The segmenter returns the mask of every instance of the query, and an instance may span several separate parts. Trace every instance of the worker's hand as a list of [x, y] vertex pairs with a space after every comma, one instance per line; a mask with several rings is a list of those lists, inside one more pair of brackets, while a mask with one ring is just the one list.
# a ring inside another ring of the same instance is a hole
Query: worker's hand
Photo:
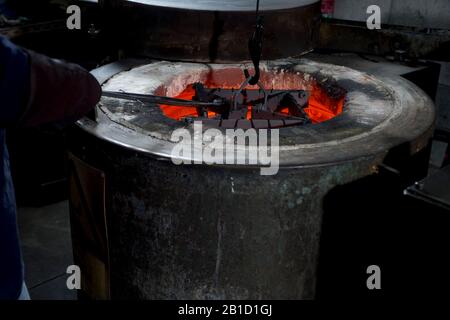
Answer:
[[30, 59], [30, 75], [31, 79], [30, 90], [30, 96], [28, 104], [20, 121], [21, 125], [31, 126], [53, 122], [57, 122], [70, 120], [74, 121], [82, 117], [95, 107], [101, 96], [101, 87], [95, 78], [88, 72], [79, 66], [50, 58], [32, 51], [27, 51]]

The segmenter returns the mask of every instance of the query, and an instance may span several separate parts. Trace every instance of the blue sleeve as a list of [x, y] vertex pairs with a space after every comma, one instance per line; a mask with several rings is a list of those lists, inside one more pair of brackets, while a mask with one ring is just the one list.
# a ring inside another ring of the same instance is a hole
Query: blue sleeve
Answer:
[[0, 36], [0, 128], [14, 124], [18, 121], [25, 109], [29, 98], [30, 76], [30, 70], [29, 59], [27, 53], [4, 37]]

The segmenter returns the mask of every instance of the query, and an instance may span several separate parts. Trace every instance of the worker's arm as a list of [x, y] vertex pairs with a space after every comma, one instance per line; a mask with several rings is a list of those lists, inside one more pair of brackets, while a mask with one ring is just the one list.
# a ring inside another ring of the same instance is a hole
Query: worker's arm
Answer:
[[[6, 65], [2, 62], [6, 71], [1, 75], [0, 94], [0, 126], [17, 123], [28, 126], [66, 120], [76, 120], [84, 115], [92, 109], [100, 99], [101, 93], [100, 85], [92, 75], [82, 68], [74, 64], [65, 63], [25, 49], [18, 48], [5, 39], [0, 37], [1, 61], [8, 61]], [[3, 95], [10, 96], [4, 105]]]
[[0, 128], [15, 124], [22, 115], [29, 100], [30, 74], [29, 58], [26, 52], [20, 48], [14, 45], [5, 38], [0, 36]]

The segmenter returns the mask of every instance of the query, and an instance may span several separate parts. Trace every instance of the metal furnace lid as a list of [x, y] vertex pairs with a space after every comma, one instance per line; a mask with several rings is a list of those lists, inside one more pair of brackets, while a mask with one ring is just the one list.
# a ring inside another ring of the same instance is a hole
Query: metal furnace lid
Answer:
[[[218, 11], [255, 11], [256, 4], [256, 0], [226, 0], [228, 1], [220, 0], [183, 0], [128, 0], [131, 2], [155, 6], [173, 8], [193, 10]], [[261, 0], [260, 7], [260, 11], [278, 10], [295, 8], [308, 5], [318, 2], [320, 0]]]

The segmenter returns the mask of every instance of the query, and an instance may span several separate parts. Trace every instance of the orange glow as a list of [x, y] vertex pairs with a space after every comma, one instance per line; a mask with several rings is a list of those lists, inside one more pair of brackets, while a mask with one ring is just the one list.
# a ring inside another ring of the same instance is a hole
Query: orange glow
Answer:
[[329, 120], [342, 113], [345, 99], [345, 95], [338, 99], [334, 99], [328, 96], [328, 95], [322, 88], [315, 87], [311, 92], [307, 108], [305, 108], [305, 111], [308, 115], [313, 123], [320, 123]]
[[[320, 123], [329, 120], [342, 113], [344, 104], [345, 96], [338, 99], [331, 98], [323, 89], [318, 86], [314, 86], [310, 93], [308, 107], [304, 109], [313, 123]], [[161, 105], [160, 107], [165, 116], [179, 121], [186, 117], [198, 117], [197, 109], [194, 107], [184, 107]], [[195, 90], [192, 84], [187, 86], [185, 90], [179, 94], [176, 98], [188, 100], [193, 100], [195, 94]], [[249, 106], [246, 119], [251, 120], [251, 107]], [[208, 117], [210, 118], [216, 116], [216, 113], [208, 111]], [[288, 115], [289, 111], [287, 107], [279, 111]]]
[[[198, 117], [197, 109], [194, 107], [180, 107], [176, 106], [160, 105], [160, 107], [165, 116], [179, 121], [186, 117]], [[195, 95], [195, 90], [192, 85], [188, 85], [184, 91], [179, 94], [176, 98], [188, 100], [192, 100]], [[208, 116], [209, 114], [211, 112], [208, 112]]]

